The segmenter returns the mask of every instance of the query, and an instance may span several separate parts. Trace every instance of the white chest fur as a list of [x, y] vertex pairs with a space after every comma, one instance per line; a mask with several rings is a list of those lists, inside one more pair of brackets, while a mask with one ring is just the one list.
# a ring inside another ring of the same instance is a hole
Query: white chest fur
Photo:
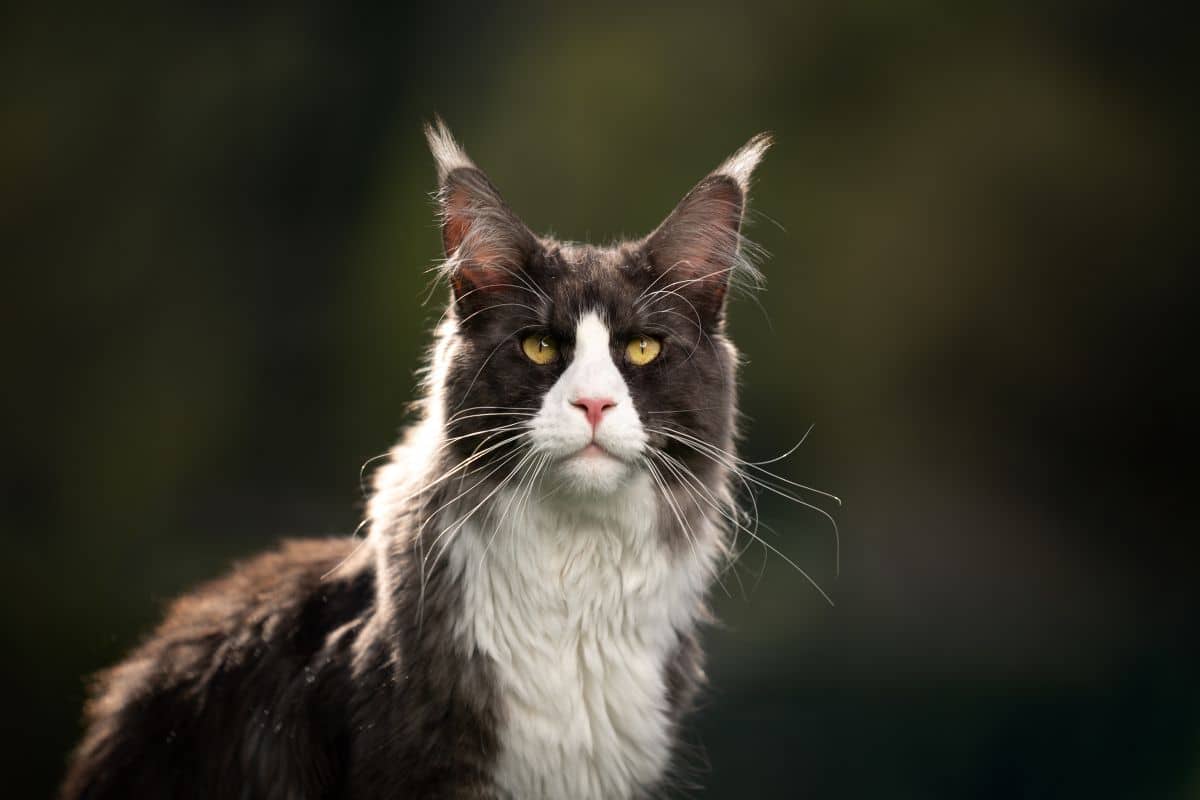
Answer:
[[[670, 549], [655, 529], [659, 513], [652, 483], [640, 476], [626, 489], [595, 503], [551, 497], [506, 515], [501, 527], [466, 526], [452, 544], [450, 558], [463, 577], [465, 612], [458, 634], [463, 642], [494, 660], [503, 706], [498, 782], [511, 796], [521, 798], [626, 798], [660, 778], [669, 756], [670, 738], [664, 669], [682, 631], [691, 629], [708, 579], [714, 546]], [[715, 541], [715, 537], [700, 535], [699, 542]]]

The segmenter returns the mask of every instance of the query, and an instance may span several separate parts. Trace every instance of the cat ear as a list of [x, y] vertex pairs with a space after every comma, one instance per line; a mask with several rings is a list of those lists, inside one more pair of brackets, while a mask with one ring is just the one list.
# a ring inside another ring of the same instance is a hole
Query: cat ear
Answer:
[[733, 272], [745, 261], [744, 244], [740, 233], [753, 171], [772, 142], [770, 134], [762, 133], [752, 139], [694, 187], [667, 218], [645, 241], [644, 249], [661, 289], [678, 292], [711, 320], [720, 316]]
[[448, 276], [456, 299], [460, 300], [470, 293], [481, 294], [520, 282], [517, 275], [537, 248], [537, 238], [506, 204], [498, 191], [488, 178], [471, 160], [455, 140], [442, 120], [438, 117], [433, 124], [425, 125], [425, 134], [437, 167], [439, 183], [438, 197], [445, 262], [443, 268]]

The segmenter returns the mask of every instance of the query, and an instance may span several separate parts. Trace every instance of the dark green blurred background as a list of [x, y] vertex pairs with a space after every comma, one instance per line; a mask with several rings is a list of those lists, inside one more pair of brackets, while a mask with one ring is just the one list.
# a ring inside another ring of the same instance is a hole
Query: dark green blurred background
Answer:
[[18, 743], [4, 782], [7, 797], [46, 796], [76, 736], [85, 675], [119, 658], [155, 620], [168, 598], [283, 536], [349, 535], [360, 515], [359, 465], [388, 446], [404, 419], [427, 330], [444, 296], [421, 303], [439, 241], [428, 196], [435, 180], [419, 124], [439, 111], [534, 229], [593, 241], [649, 231], [691, 184], [757, 130], [772, 129], [779, 140], [760, 171], [751, 235], [770, 251], [767, 293], [732, 307], [732, 331], [746, 354], [747, 455], [766, 459], [817, 426], [782, 473], [842, 495], [842, 577], [834, 579], [833, 537], [818, 517], [761, 499], [774, 544], [808, 569], [838, 602], [832, 609], [787, 565], [752, 548], [716, 600], [725, 627], [709, 634], [713, 688], [693, 730], [692, 762], [703, 797], [1200, 797], [1200, 687], [1196, 633], [1194, 465], [1176, 454], [1197, 407], [1193, 333], [1197, 102], [1190, 69], [1196, 29], [1143, 5], [1074, 2], [1016, 14], [990, 3], [782, 3], [654, 10], [644, 3], [584, 10], [443, 3], [432, 9], [300, 6], [288, 12], [116, 11], [104, 3], [71, 15], [9, 5], [0, 17], [3, 406], [3, 724]]

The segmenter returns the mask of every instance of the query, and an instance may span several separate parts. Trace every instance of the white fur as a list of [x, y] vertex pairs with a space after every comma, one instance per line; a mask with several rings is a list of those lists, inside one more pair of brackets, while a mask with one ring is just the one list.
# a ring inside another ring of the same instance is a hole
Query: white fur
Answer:
[[[573, 361], [547, 395], [534, 426], [535, 451], [557, 460], [536, 486], [510, 488], [494, 497], [496, 511], [466, 525], [450, 547], [450, 566], [461, 575], [465, 610], [455, 633], [466, 649], [483, 653], [495, 663], [502, 707], [497, 781], [508, 797], [582, 800], [629, 797], [661, 778], [671, 747], [665, 669], [681, 634], [694, 626], [717, 552], [716, 531], [697, 531], [698, 547], [672, 548], [657, 529], [660, 501], [655, 485], [635, 460], [645, 446], [645, 435], [623, 379], [610, 356], [608, 331], [596, 314], [586, 315], [578, 324]], [[617, 402], [597, 427], [595, 440], [612, 455], [576, 455], [594, 439], [584, 413], [569, 402], [580, 395], [609, 397]]]
[[[609, 332], [599, 315], [593, 312], [583, 315], [577, 325], [573, 357], [570, 364], [544, 398], [538, 415], [533, 424], [532, 438], [537, 451], [561, 460], [560, 477], [578, 488], [607, 492], [613, 491], [632, 473], [632, 464], [643, 451], [647, 438], [623, 377], [612, 359]], [[570, 403], [580, 397], [608, 398], [617, 404], [606, 411], [594, 433], [583, 410]], [[612, 455], [570, 458], [594, 441]]]
[[771, 135], [767, 133], [760, 133], [753, 137], [741, 148], [722, 163], [712, 174], [717, 175], [726, 175], [733, 178], [739, 185], [744, 193], [748, 192], [752, 175], [763, 156], [773, 143]]
[[474, 163], [455, 139], [442, 119], [438, 116], [432, 124], [426, 124], [424, 129], [426, 138], [437, 167], [439, 181], [444, 181], [447, 175], [456, 169], [466, 167], [475, 167]]
[[452, 547], [452, 567], [461, 570], [465, 612], [458, 633], [462, 642], [492, 658], [499, 682], [503, 716], [497, 779], [503, 790], [513, 798], [625, 798], [660, 778], [669, 757], [670, 735], [664, 670], [681, 631], [691, 630], [707, 583], [712, 556], [702, 561], [691, 548], [672, 552], [656, 531], [657, 498], [648, 476], [639, 473], [626, 487], [604, 500], [557, 494], [532, 500], [507, 516], [500, 529], [469, 525]]

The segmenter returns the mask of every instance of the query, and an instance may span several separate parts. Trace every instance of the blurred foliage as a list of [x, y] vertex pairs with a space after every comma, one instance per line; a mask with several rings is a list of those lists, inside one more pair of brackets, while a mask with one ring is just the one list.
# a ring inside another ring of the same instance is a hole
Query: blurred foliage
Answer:
[[1200, 686], [1196, 679], [1194, 474], [1176, 450], [1198, 403], [1191, 381], [1197, 111], [1189, 77], [1195, 29], [1141, 4], [1053, 3], [1018, 13], [1003, 3], [761, 3], [670, 8], [625, 2], [596, 7], [390, 4], [244, 11], [6, 8], [0, 28], [0, 216], [5, 360], [3, 489], [5, 726], [22, 743], [13, 796], [45, 796], [76, 736], [85, 675], [118, 659], [156, 619], [165, 600], [282, 536], [350, 534], [362, 509], [358, 467], [388, 446], [405, 417], [429, 324], [441, 310], [441, 288], [422, 306], [439, 245], [428, 195], [434, 182], [419, 123], [439, 111], [533, 228], [594, 242], [648, 231], [697, 179], [757, 130], [774, 130], [778, 143], [760, 171], [750, 235], [770, 251], [767, 293], [734, 304], [732, 329], [747, 358], [743, 399], [748, 457], [767, 459], [817, 425], [784, 474], [841, 494], [842, 574], [835, 577], [833, 533], [818, 515], [760, 498], [769, 537], [836, 598], [833, 610], [785, 563], [752, 547], [715, 596], [724, 625], [709, 635], [714, 688], [698, 718], [689, 762], [709, 797], [1192, 797], [1200, 786]]

